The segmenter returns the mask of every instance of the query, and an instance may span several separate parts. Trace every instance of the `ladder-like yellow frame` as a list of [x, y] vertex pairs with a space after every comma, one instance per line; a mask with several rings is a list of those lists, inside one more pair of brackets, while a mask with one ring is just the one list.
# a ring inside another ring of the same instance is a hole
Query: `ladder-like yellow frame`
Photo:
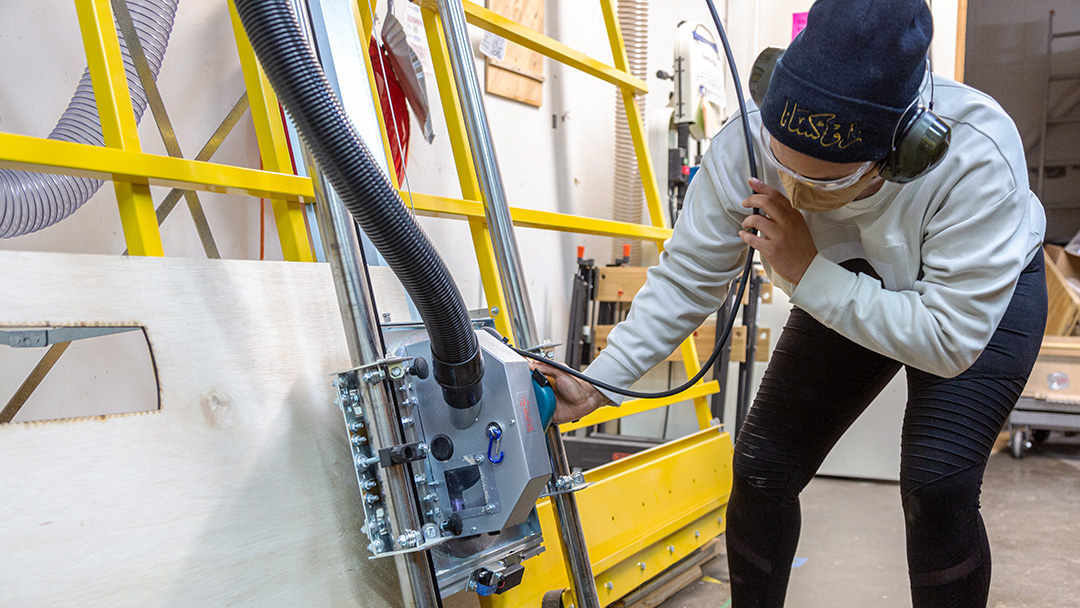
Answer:
[[[142, 153], [109, 0], [74, 0], [105, 136], [105, 148], [0, 132], [0, 167], [109, 180], [114, 183], [127, 246], [131, 255], [164, 256], [149, 185], [270, 198], [284, 258], [290, 261], [314, 260], [303, 217], [303, 204], [314, 202], [312, 181], [293, 173], [279, 105], [229, 1], [238, 50], [264, 170]], [[583, 522], [602, 602], [605, 606], [721, 533], [730, 483], [731, 441], [713, 428], [707, 396], [720, 391], [715, 379], [670, 398], [629, 401], [619, 408], [603, 408], [575, 423], [560, 426], [565, 431], [692, 399], [702, 432], [586, 473], [593, 486], [579, 493]], [[464, 2], [467, 22], [619, 87], [622, 94], [650, 217], [650, 224], [627, 223], [512, 207], [511, 216], [517, 226], [651, 241], [660, 249], [672, 231], [667, 227], [636, 96], [647, 92], [646, 83], [630, 75], [614, 0], [600, 0], [615, 66], [610, 66], [469, 1]], [[468, 220], [489, 309], [507, 310], [484, 215], [480, 189], [437, 9], [432, 0], [420, 3], [462, 194], [460, 199], [408, 192], [417, 214]], [[487, 606], [533, 606], [543, 591], [570, 584], [560, 555], [550, 502], [543, 500], [537, 504], [549, 551], [530, 560], [526, 580], [511, 592], [483, 600]], [[366, 41], [371, 35], [375, 0], [355, 0], [354, 15]], [[680, 349], [688, 377], [701, 369], [693, 339], [688, 339]], [[393, 183], [398, 186], [380, 106], [376, 104]], [[495, 314], [495, 323], [504, 335], [511, 335], [505, 314]], [[373, 97], [377, 98], [372, 66], [365, 55]], [[614, 513], [611, 505], [629, 495], [635, 498]]]

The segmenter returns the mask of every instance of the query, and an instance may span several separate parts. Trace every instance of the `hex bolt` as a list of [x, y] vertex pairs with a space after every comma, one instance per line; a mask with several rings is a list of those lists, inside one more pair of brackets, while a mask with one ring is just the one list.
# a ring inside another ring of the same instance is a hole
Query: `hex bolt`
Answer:
[[425, 443], [419, 443], [417, 447], [417, 448], [421, 454], [422, 455], [426, 456], [428, 454], [429, 450], [429, 446]]
[[408, 428], [414, 425], [414, 418], [408, 416], [406, 417], [402, 417], [401, 422], [403, 427]]
[[718, 516], [717, 519], [717, 523], [722, 526], [723, 524], [723, 518], [722, 516]]
[[418, 474], [414, 476], [414, 483], [418, 485], [423, 484], [427, 482], [427, 477], [423, 474]]
[[700, 530], [695, 530], [694, 533], [695, 538], [699, 538], [700, 536]]
[[365, 457], [362, 455], [357, 455], [355, 461], [358, 467], [366, 469], [379, 463], [381, 459], [377, 456]]
[[398, 544], [404, 547], [408, 547], [409, 548], [418, 546], [420, 544], [422, 537], [422, 533], [415, 530], [407, 530], [398, 537]]
[[381, 370], [377, 369], [375, 370], [368, 371], [363, 374], [362, 379], [366, 382], [370, 384], [375, 384], [382, 381], [385, 377], [385, 373]]
[[403, 378], [405, 375], [405, 370], [403, 366], [399, 365], [394, 365], [396, 366], [390, 368], [390, 378], [397, 380]]
[[372, 505], [379, 501], [379, 496], [375, 494], [368, 494], [364, 496], [364, 500], [368, 505]]
[[675, 551], [675, 546], [673, 545], [669, 545], [667, 548], [669, 552], [673, 554]]
[[639, 561], [638, 566], [641, 571], [643, 571], [647, 568], [647, 564], [644, 562], [640, 562]]
[[375, 554], [383, 552], [383, 542], [379, 539], [374, 539], [368, 546], [369, 551]]
[[351, 442], [354, 446], [358, 446], [362, 445], [367, 442], [367, 437], [360, 435], [351, 435]]
[[509, 424], [511, 426], [512, 426], [516, 425], [516, 421], [515, 419], [510, 419]]
[[368, 490], [372, 489], [377, 486], [377, 482], [374, 478], [369, 478], [362, 481], [361, 488], [364, 490]]
[[350, 406], [356, 406], [359, 402], [359, 396], [355, 393], [350, 392], [342, 397], [342, 402], [347, 404]]
[[428, 502], [437, 502], [439, 498], [437, 494], [435, 493], [429, 493], [422, 498], [423, 501]]
[[349, 431], [354, 433], [358, 433], [362, 429], [364, 428], [364, 424], [357, 420], [353, 420], [355, 421], [350, 422], [348, 426]]
[[614, 587], [614, 586], [613, 582], [609, 581], [604, 584], [605, 589], [609, 590], [607, 591], [612, 591]]

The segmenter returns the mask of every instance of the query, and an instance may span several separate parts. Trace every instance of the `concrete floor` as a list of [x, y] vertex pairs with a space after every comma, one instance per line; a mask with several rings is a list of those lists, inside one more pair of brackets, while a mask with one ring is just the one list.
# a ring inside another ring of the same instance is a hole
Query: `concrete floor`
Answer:
[[[993, 579], [988, 608], [1075, 608], [1080, 606], [1080, 437], [1066, 438], [1057, 432], [1045, 443], [1034, 447], [1023, 460], [1015, 460], [1004, 450], [990, 457], [981, 499], [994, 559]], [[802, 494], [803, 528], [797, 556], [806, 560], [793, 570], [788, 593], [788, 606], [800, 608], [833, 608], [838, 605], [865, 608], [902, 608], [911, 606], [907, 583], [902, 512], [898, 485], [817, 477]], [[721, 556], [703, 567], [707, 579], [688, 587], [662, 604], [664, 608], [723, 608], [730, 599], [725, 561]]]

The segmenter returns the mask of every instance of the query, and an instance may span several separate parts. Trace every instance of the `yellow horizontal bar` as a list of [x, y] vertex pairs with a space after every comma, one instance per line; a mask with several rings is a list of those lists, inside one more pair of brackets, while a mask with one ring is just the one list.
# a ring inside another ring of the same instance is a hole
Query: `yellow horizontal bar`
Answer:
[[568, 432], [576, 429], [599, 424], [634, 414], [685, 401], [718, 393], [720, 389], [718, 381], [713, 381], [696, 385], [674, 396], [655, 399], [639, 399], [628, 401], [617, 407], [603, 407], [577, 421], [559, 425], [560, 432]]
[[[315, 202], [311, 180], [305, 177], [226, 165], [6, 133], [0, 133], [0, 168], [70, 175], [95, 179], [138, 183], [147, 181], [156, 186], [294, 201]], [[636, 238], [660, 244], [671, 236], [671, 229], [521, 208], [510, 208], [515, 226], [605, 236]], [[401, 195], [407, 205], [414, 205], [417, 212], [428, 216], [485, 219], [483, 205], [478, 202], [402, 191]]]
[[157, 155], [6, 133], [0, 133], [0, 168], [70, 175], [95, 179], [149, 184], [157, 186], [295, 201], [314, 202], [313, 188], [310, 178], [206, 162], [189, 160]]
[[685, 524], [685, 516], [677, 524], [684, 526], [660, 540], [615, 564], [595, 577], [600, 601], [605, 606], [612, 604], [618, 599], [659, 575], [695, 551], [702, 548], [725, 531], [727, 505], [714, 509], [695, 521]]
[[[721, 517], [731, 489], [732, 442], [728, 434], [712, 428], [672, 441], [585, 472], [585, 479], [592, 484], [576, 493], [590, 559], [603, 606], [609, 605], [626, 592], [656, 576], [682, 556], [703, 545], [722, 531]], [[544, 592], [568, 587], [568, 582], [550, 498], [536, 503], [547, 551], [524, 562], [525, 573], [520, 585], [501, 594], [479, 599], [483, 608], [513, 608], [539, 605]], [[612, 580], [612, 594], [602, 584]], [[644, 571], [638, 565], [639, 560], [648, 564]], [[667, 550], [668, 545], [676, 545], [675, 553]], [[661, 552], [654, 551], [662, 541]]]
[[[516, 227], [556, 230], [572, 233], [634, 238], [661, 243], [670, 237], [672, 233], [670, 229], [630, 223], [584, 217], [573, 215], [511, 207], [511, 216]], [[435, 217], [454, 216], [460, 218], [485, 218], [483, 206], [480, 202], [402, 191], [400, 193], [406, 205], [413, 205], [419, 214]]]
[[469, 23], [552, 59], [622, 88], [632, 90], [635, 94], [648, 92], [647, 83], [629, 74], [594, 59], [556, 40], [538, 33], [473, 2], [465, 1], [464, 6], [466, 18]]

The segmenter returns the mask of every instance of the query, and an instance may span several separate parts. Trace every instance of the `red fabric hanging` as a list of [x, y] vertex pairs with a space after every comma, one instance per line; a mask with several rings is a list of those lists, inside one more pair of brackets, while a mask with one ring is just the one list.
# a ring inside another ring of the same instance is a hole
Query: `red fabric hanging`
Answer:
[[407, 162], [410, 130], [411, 128], [405, 94], [400, 83], [391, 66], [388, 52], [380, 48], [373, 35], [369, 48], [369, 52], [374, 72], [374, 76], [380, 99], [381, 108], [392, 153], [394, 167], [399, 183]]

